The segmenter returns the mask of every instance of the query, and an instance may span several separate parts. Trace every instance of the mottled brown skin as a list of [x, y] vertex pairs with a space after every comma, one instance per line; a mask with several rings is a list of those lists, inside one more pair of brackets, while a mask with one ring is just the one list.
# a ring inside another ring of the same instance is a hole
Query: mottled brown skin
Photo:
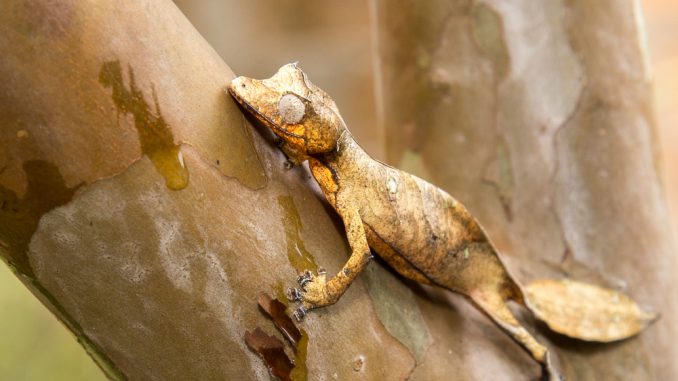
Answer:
[[340, 272], [328, 280], [324, 271], [314, 274], [307, 272], [298, 279], [302, 289], [292, 293], [302, 304], [295, 314], [300, 320], [309, 309], [331, 305], [337, 301], [371, 259], [370, 247], [403, 276], [427, 284], [440, 286], [464, 295], [504, 330], [544, 367], [546, 377], [553, 376], [547, 351], [515, 318], [505, 304], [509, 299], [524, 304], [522, 291], [509, 274], [479, 224], [461, 204], [444, 191], [419, 178], [374, 160], [353, 140], [331, 98], [307, 79], [305, 74], [294, 64], [284, 65], [272, 78], [261, 81], [241, 76], [233, 80], [228, 90], [240, 104], [283, 140], [282, 149], [294, 164], [309, 160], [312, 173], [328, 200], [343, 220], [352, 252], [350, 258]]

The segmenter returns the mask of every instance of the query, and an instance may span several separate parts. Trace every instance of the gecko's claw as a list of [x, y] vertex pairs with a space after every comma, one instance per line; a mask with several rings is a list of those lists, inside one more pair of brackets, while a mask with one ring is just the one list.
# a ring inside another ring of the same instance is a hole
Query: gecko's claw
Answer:
[[299, 322], [301, 322], [304, 318], [306, 316], [307, 310], [302, 306], [298, 308], [293, 312], [293, 314], [294, 318]]
[[297, 281], [301, 288], [289, 288], [286, 293], [288, 300], [296, 302], [301, 302], [301, 305], [292, 313], [297, 321], [301, 321], [310, 309], [321, 307], [331, 304], [337, 300], [328, 296], [326, 285], [326, 277], [327, 271], [323, 268], [318, 268], [316, 272], [306, 270], [299, 274]]
[[298, 277], [297, 282], [304, 291], [305, 289], [305, 285], [309, 282], [313, 280], [314, 276], [311, 271], [307, 270], [306, 270]]
[[296, 288], [290, 287], [287, 291], [286, 295], [289, 301], [297, 302], [302, 300], [302, 291]]

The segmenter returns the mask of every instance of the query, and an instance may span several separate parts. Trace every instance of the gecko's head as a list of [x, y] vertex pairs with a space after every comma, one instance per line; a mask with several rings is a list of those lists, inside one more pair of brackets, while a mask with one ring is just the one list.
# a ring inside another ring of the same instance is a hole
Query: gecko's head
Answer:
[[294, 149], [306, 155], [312, 155], [330, 152], [335, 149], [339, 136], [345, 127], [334, 102], [325, 92], [310, 82], [303, 71], [294, 64], [287, 64], [279, 69], [277, 73], [269, 79], [259, 80], [241, 76], [234, 79], [230, 84], [228, 88], [229, 93], [246, 109]]

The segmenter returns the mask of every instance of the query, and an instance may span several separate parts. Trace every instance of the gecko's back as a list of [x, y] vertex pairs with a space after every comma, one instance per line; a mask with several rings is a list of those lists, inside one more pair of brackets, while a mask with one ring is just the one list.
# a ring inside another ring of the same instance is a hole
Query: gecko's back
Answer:
[[[351, 152], [351, 157], [337, 160], [341, 189], [351, 194], [365, 226], [370, 246], [393, 267], [402, 274], [415, 280], [434, 284], [466, 294], [470, 291], [467, 286], [493, 282], [492, 289], [507, 287], [516, 292], [519, 299], [520, 291], [509, 278], [503, 275], [506, 271], [478, 223], [464, 206], [447, 193], [422, 179], [372, 159], [358, 147], [352, 147], [345, 152]], [[501, 286], [495, 282], [508, 283]]]

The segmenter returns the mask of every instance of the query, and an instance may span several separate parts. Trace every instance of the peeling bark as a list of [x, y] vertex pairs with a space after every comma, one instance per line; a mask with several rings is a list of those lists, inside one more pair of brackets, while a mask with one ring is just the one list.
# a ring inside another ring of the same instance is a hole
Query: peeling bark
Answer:
[[[388, 162], [413, 170], [450, 192], [469, 208], [483, 224], [521, 282], [543, 277], [572, 277], [623, 290], [642, 303], [660, 311], [663, 317], [639, 337], [610, 345], [589, 344], [547, 335], [565, 377], [578, 380], [671, 379], [678, 377], [675, 348], [678, 292], [670, 285], [678, 266], [670, 242], [665, 200], [657, 169], [659, 165], [647, 65], [638, 2], [586, 1], [541, 2], [457, 1], [420, 2], [375, 1], [383, 90]], [[472, 356], [486, 359], [485, 363], [466, 361], [469, 379], [483, 379], [480, 372], [508, 361], [500, 352], [517, 348], [498, 344], [486, 352], [472, 351]], [[480, 338], [468, 329], [460, 333], [463, 353]], [[529, 370], [514, 368], [501, 378], [522, 379]], [[469, 318], [459, 316], [455, 319], [473, 324]]]

